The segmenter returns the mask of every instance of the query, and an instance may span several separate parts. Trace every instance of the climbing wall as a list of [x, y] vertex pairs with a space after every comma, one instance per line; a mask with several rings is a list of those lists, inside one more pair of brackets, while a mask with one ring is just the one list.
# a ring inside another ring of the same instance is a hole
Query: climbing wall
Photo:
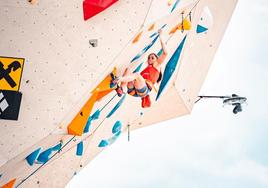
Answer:
[[[190, 113], [199, 90], [204, 80], [211, 62], [231, 16], [236, 0], [229, 0], [225, 2], [210, 0], [183, 0], [165, 1], [161, 0], [147, 1], [118, 1], [103, 11], [84, 22], [82, 4], [80, 0], [73, 1], [53, 0], [41, 1], [34, 5], [30, 4], [26, 1], [12, 1], [0, 2], [0, 56], [9, 57], [25, 58], [20, 88], [22, 99], [18, 121], [0, 120], [0, 185], [13, 184], [17, 187], [62, 187], [100, 152], [114, 142], [125, 131], [144, 127], [160, 121], [184, 115]], [[168, 49], [168, 56], [162, 69], [163, 75], [163, 81], [151, 93], [152, 107], [141, 109], [141, 99], [125, 95], [118, 97], [109, 84], [109, 73], [113, 71], [120, 76], [126, 67], [130, 67], [133, 71], [141, 64], [141, 71], [146, 65], [147, 55], [152, 52], [161, 52], [157, 31], [161, 27], [163, 31], [163, 37]]]

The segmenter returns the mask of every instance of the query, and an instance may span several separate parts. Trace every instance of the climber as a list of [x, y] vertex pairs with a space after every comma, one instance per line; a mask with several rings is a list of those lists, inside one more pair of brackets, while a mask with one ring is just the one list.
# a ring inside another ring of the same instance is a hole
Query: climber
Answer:
[[163, 52], [158, 58], [157, 54], [153, 53], [152, 53], [148, 55], [147, 64], [148, 64], [146, 68], [140, 73], [132, 73], [129, 68], [126, 68], [122, 77], [118, 77], [112, 76], [113, 78], [111, 84], [116, 85], [117, 85], [116, 91], [119, 97], [120, 96], [124, 93], [124, 89], [127, 85], [127, 93], [133, 96], [137, 97], [141, 97], [142, 101], [142, 107], [144, 108], [149, 107], [151, 106], [151, 102], [149, 96], [149, 92], [154, 88], [154, 84], [160, 82], [162, 77], [162, 72], [161, 74], [160, 68], [164, 61], [167, 55], [167, 50], [162, 38], [162, 31], [161, 29], [158, 31], [161, 45]]

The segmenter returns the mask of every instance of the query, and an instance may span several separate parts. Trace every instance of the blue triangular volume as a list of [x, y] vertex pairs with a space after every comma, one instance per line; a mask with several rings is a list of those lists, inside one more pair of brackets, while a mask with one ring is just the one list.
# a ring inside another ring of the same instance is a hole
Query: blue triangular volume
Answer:
[[122, 125], [123, 124], [119, 121], [115, 121], [117, 122], [115, 123], [112, 129], [112, 133], [114, 134], [120, 131], [121, 131]]
[[197, 33], [201, 33], [206, 31], [209, 29], [198, 24], [197, 27], [196, 31]]
[[176, 50], [168, 62], [165, 68], [162, 81], [161, 82], [158, 93], [157, 94], [156, 100], [160, 99], [159, 98], [166, 86], [174, 72], [178, 63], [182, 50], [186, 39], [186, 36], [185, 36]]
[[26, 160], [31, 167], [34, 163], [34, 162], [37, 158], [42, 148], [39, 148], [37, 149], [26, 157]]
[[77, 143], [77, 147], [76, 154], [78, 156], [82, 156], [83, 152], [83, 141], [81, 141], [78, 145]]
[[126, 97], [126, 94], [124, 94], [119, 101], [109, 113], [106, 117], [106, 118], [110, 118], [118, 109], [122, 104], [124, 101]]

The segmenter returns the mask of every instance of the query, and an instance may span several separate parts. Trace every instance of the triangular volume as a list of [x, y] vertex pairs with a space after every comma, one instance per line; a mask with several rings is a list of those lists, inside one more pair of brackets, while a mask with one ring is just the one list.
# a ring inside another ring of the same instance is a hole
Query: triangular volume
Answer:
[[3, 188], [13, 188], [15, 183], [16, 179], [12, 179], [11, 181], [6, 184], [0, 187]]
[[119, 0], [85, 0], [84, 2], [83, 0], [83, 5], [84, 19], [85, 21], [99, 13], [106, 9], [113, 4]]
[[156, 100], [158, 100], [163, 91], [168, 83], [174, 72], [177, 66], [178, 62], [180, 58], [181, 53], [186, 39], [186, 36], [185, 36], [176, 50], [168, 62], [165, 68], [163, 76], [163, 80], [161, 82], [158, 93], [157, 94]]
[[200, 25], [197, 25], [196, 33], [197, 32], [198, 33], [202, 33], [208, 30], [208, 28], [206, 28]]

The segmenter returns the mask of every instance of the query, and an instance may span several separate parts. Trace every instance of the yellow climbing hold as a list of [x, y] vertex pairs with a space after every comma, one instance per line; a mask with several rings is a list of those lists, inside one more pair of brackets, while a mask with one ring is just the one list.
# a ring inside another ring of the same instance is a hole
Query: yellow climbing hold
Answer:
[[138, 42], [143, 32], [142, 30], [141, 33], [140, 31], [134, 39], [133, 39], [132, 43], [134, 43]]
[[[170, 30], [169, 34], [173, 34], [178, 30], [182, 30], [182, 29], [186, 30], [190, 30], [191, 28], [191, 23], [188, 19], [184, 19], [183, 22], [184, 23], [180, 23], [174, 27]], [[183, 24], [183, 28], [182, 26]]]
[[154, 22], [153, 25], [152, 23], [148, 29], [148, 31], [150, 31], [154, 29], [155, 25]]

